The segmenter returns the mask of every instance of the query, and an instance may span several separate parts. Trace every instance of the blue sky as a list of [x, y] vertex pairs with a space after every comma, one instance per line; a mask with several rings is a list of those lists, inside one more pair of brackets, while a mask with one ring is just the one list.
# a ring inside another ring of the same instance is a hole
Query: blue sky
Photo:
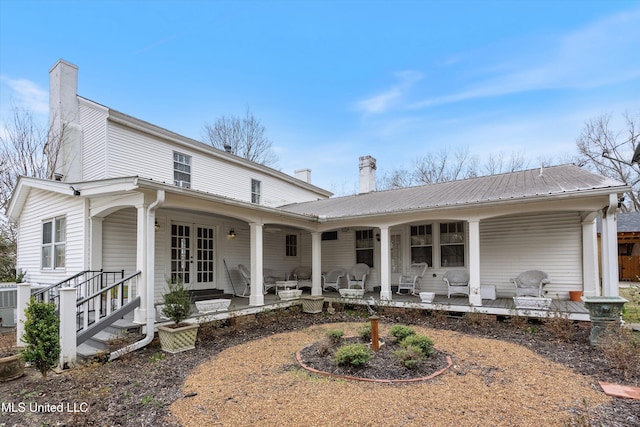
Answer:
[[60, 57], [79, 66], [79, 95], [194, 139], [201, 139], [203, 124], [223, 115], [242, 115], [247, 107], [262, 121], [280, 159], [278, 168], [289, 175], [302, 168], [312, 168], [312, 183], [341, 194], [355, 192], [358, 179], [358, 157], [369, 154], [377, 158], [379, 173], [410, 164], [416, 157], [444, 149], [467, 148], [482, 161], [489, 154], [520, 152], [530, 159], [556, 158], [575, 153], [575, 142], [585, 122], [602, 114], [611, 114], [615, 123], [624, 111], [640, 112], [640, 1], [264, 1], [66, 1], [0, 0], [0, 115], [5, 118], [12, 103], [28, 108], [46, 121], [49, 69]]

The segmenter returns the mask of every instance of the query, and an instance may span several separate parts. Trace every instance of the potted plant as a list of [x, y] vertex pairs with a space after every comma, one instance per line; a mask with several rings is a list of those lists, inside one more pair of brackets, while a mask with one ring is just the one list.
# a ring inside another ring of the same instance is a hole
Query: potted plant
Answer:
[[15, 334], [11, 333], [12, 334], [0, 334], [0, 382], [7, 381], [18, 378], [24, 374], [24, 360], [19, 350], [16, 346]]
[[162, 349], [170, 353], [176, 353], [192, 349], [194, 349], [199, 323], [188, 323], [184, 322], [191, 314], [193, 310], [192, 305], [192, 299], [188, 290], [180, 279], [167, 280], [168, 288], [168, 292], [163, 294], [163, 300], [164, 306], [162, 310], [162, 315], [173, 322], [157, 326]]

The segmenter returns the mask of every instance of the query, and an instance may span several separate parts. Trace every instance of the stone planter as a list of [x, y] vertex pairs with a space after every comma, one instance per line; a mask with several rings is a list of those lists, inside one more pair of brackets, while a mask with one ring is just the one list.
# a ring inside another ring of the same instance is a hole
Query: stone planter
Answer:
[[288, 290], [284, 290], [278, 291], [278, 295], [281, 300], [285, 301], [298, 299], [300, 298], [302, 294], [302, 290], [300, 289], [286, 289]]
[[12, 380], [21, 377], [24, 373], [24, 360], [17, 350], [15, 355], [0, 358], [0, 382]]
[[364, 289], [354, 289], [342, 288], [338, 290], [342, 298], [362, 298], [364, 295]]
[[209, 300], [204, 300], [195, 302], [196, 307], [200, 313], [209, 313], [221, 311], [227, 311], [231, 303], [231, 299], [213, 299]]
[[609, 327], [619, 326], [621, 323], [621, 314], [624, 304], [628, 302], [625, 298], [609, 296], [611, 297], [599, 296], [601, 297], [582, 297], [582, 300], [589, 311], [591, 322], [590, 344], [597, 345], [600, 335]]
[[170, 327], [174, 325], [158, 325], [157, 328], [162, 350], [171, 353], [177, 353], [189, 350], [195, 348], [195, 343], [199, 324], [189, 324], [175, 328]]
[[435, 293], [433, 292], [420, 292], [419, 295], [422, 303], [432, 303], [435, 296]]
[[550, 298], [538, 297], [534, 297], [517, 296], [513, 297], [515, 308], [519, 309], [534, 310], [548, 310], [550, 307], [552, 299]]
[[324, 301], [324, 297], [320, 296], [304, 296], [301, 298], [302, 302], [302, 308], [303, 312], [308, 313], [318, 313], [322, 312], [323, 308]]

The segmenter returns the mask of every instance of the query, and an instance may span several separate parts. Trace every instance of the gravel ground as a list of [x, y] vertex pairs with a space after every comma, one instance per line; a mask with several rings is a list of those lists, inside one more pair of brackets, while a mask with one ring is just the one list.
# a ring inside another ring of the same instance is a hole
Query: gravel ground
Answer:
[[571, 335], [560, 340], [558, 331], [539, 324], [492, 321], [479, 317], [450, 318], [418, 312], [387, 309], [379, 313], [382, 332], [395, 323], [413, 324], [416, 330], [433, 338], [437, 349], [452, 356], [454, 365], [448, 372], [434, 379], [412, 384], [373, 384], [319, 377], [299, 367], [294, 356], [297, 350], [322, 338], [327, 329], [343, 328], [349, 334], [356, 334], [357, 328], [367, 321], [367, 315], [353, 308], [338, 307], [335, 314], [304, 314], [295, 309], [263, 313], [253, 319], [237, 318], [225, 325], [201, 326], [197, 349], [177, 355], [163, 354], [156, 342], [124, 359], [105, 364], [97, 364], [58, 375], [51, 374], [45, 381], [31, 369], [20, 379], [0, 384], [0, 399], [5, 404], [50, 404], [86, 405], [86, 412], [1, 412], [1, 426], [80, 425], [119, 426], [268, 425], [295, 426], [366, 425], [429, 426], [524, 426], [533, 425], [620, 426], [640, 426], [640, 402], [606, 397], [598, 387], [597, 380], [640, 386], [640, 378], [616, 370], [588, 342], [589, 329], [577, 325], [570, 328]]

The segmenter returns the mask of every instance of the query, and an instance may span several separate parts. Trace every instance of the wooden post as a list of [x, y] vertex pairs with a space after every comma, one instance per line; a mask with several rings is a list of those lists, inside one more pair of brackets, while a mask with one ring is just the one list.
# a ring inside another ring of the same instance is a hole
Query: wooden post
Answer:
[[372, 350], [376, 352], [379, 350], [379, 341], [378, 320], [379, 320], [378, 316], [372, 316], [370, 317], [371, 327], [371, 328]]

